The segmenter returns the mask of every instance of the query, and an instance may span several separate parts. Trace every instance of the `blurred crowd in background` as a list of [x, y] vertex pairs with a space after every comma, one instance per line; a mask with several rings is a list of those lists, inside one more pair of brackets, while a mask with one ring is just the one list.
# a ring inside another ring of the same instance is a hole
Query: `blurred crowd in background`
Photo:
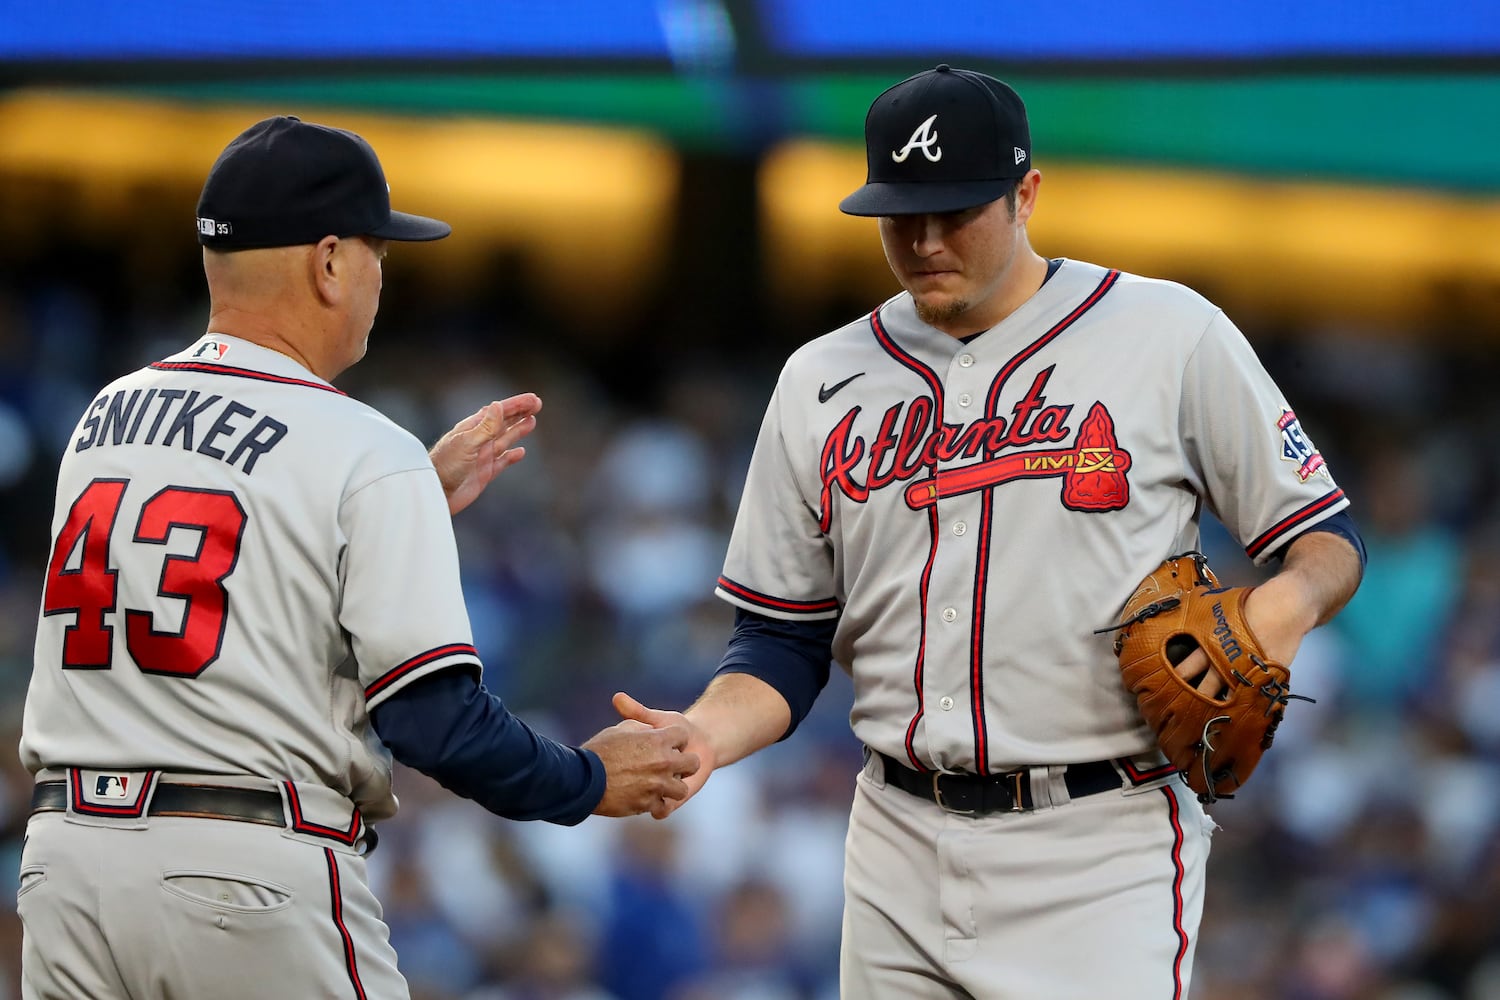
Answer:
[[[1493, 1000], [1500, 997], [1500, 502], [1500, 353], [1462, 337], [1371, 338], [1354, 329], [1246, 330], [1349, 495], [1370, 551], [1363, 588], [1337, 622], [1310, 635], [1296, 662], [1293, 685], [1317, 704], [1294, 704], [1255, 780], [1234, 800], [1221, 802], [1193, 991], [1195, 1000]], [[714, 671], [734, 616], [712, 593], [756, 429], [784, 353], [823, 330], [709, 330], [695, 347], [653, 345], [647, 323], [605, 345], [550, 323], [545, 304], [487, 290], [436, 300], [400, 271], [395, 252], [369, 353], [339, 384], [428, 442], [482, 403], [523, 389], [539, 392], [545, 407], [525, 458], [455, 521], [469, 607], [489, 686], [542, 732], [577, 743], [613, 720], [608, 698], [621, 689], [659, 707], [682, 708]], [[831, 1000], [836, 997], [843, 839], [860, 749], [848, 731], [849, 681], [837, 672], [812, 715], [788, 742], [716, 774], [701, 796], [667, 821], [591, 819], [575, 828], [504, 822], [405, 769], [396, 777], [401, 815], [383, 825], [369, 872], [416, 1000]], [[175, 351], [202, 332], [208, 310], [195, 260], [134, 282], [125, 255], [89, 260], [59, 256], [0, 274], [0, 744], [0, 871], [15, 877], [31, 783], [14, 758], [47, 544], [55, 463], [93, 391], [115, 375]], [[20, 926], [8, 893], [0, 913], [0, 998], [16, 997]], [[1208, 525], [1204, 544], [1221, 577], [1248, 583], [1259, 574], [1220, 527]]]

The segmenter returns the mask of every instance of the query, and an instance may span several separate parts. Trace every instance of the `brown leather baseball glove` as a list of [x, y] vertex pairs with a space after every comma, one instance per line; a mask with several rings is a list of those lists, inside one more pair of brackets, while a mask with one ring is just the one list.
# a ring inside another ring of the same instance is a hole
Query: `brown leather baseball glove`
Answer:
[[[1228, 797], [1246, 781], [1271, 743], [1290, 699], [1313, 700], [1289, 693], [1289, 669], [1268, 657], [1245, 620], [1242, 607], [1252, 588], [1221, 588], [1202, 553], [1190, 552], [1168, 558], [1143, 581], [1125, 604], [1114, 645], [1127, 689], [1134, 694], [1141, 714], [1156, 732], [1160, 747], [1204, 804]], [[1211, 698], [1196, 687], [1203, 675], [1185, 680], [1174, 668], [1199, 647], [1206, 653], [1210, 669], [1222, 680], [1222, 690]]]

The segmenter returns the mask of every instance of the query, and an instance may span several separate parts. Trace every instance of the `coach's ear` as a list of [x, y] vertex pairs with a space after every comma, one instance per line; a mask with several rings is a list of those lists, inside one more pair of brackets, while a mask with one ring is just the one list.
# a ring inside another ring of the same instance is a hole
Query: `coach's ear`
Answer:
[[308, 264], [312, 286], [321, 303], [326, 306], [338, 306], [344, 297], [340, 285], [343, 269], [347, 266], [346, 257], [350, 248], [339, 237], [331, 235], [325, 237], [312, 247]]

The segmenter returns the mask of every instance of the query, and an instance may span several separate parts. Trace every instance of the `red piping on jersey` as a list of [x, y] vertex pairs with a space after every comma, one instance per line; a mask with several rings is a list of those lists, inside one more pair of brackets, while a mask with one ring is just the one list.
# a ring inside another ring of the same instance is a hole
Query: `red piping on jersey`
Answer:
[[1125, 772], [1133, 787], [1148, 783], [1176, 772], [1176, 767], [1169, 762], [1145, 771], [1139, 770], [1129, 758], [1120, 758], [1118, 762]]
[[972, 611], [970, 645], [970, 692], [975, 752], [975, 767], [978, 774], [989, 774], [987, 738], [987, 724], [985, 714], [983, 684], [983, 645], [987, 590], [986, 580], [991, 550], [991, 527], [993, 520], [994, 488], [984, 488], [981, 492], [980, 528], [974, 578], [974, 595]]
[[326, 384], [265, 373], [252, 370], [198, 362], [180, 362], [160, 361], [148, 365], [150, 369], [173, 371], [190, 371], [199, 373], [239, 377], [281, 384], [300, 386], [331, 392], [342, 396], [347, 394], [338, 389]]
[[[905, 748], [908, 759], [917, 770], [924, 773], [930, 770], [918, 758], [914, 744], [916, 731], [925, 711], [923, 690], [928, 589], [940, 534], [937, 507], [935, 503], [929, 509], [930, 542], [928, 555], [919, 583], [919, 640], [913, 678], [917, 708], [908, 726], [905, 741]], [[931, 390], [934, 407], [934, 424], [941, 428], [944, 409], [942, 385], [933, 370], [899, 347], [884, 328], [878, 308], [870, 316], [871, 327], [877, 341], [884, 350], [898, 362], [924, 379]], [[936, 448], [930, 466], [934, 475], [937, 471]]]
[[743, 600], [761, 607], [788, 612], [811, 613], [834, 611], [838, 609], [837, 598], [829, 598], [812, 601], [797, 601], [774, 597], [757, 592], [722, 575], [717, 580], [718, 587]]
[[1285, 518], [1253, 541], [1245, 550], [1250, 557], [1254, 558], [1264, 551], [1274, 541], [1297, 525], [1326, 510], [1331, 506], [1344, 499], [1345, 495], [1342, 489], [1336, 489], [1321, 498], [1304, 507]]
[[336, 857], [331, 848], [325, 848], [325, 854], [329, 875], [332, 918], [342, 940], [347, 972], [356, 997], [360, 1000], [368, 1000], [359, 975], [355, 949], [352, 937], [343, 919], [341, 893], [341, 886]]
[[361, 815], [357, 807], [353, 811], [350, 828], [346, 831], [306, 821], [303, 816], [298, 795], [292, 782], [284, 780], [283, 784], [292, 813], [291, 829], [296, 832], [332, 839], [352, 847], [358, 837], [361, 820]]
[[[979, 551], [976, 568], [971, 630], [970, 691], [975, 739], [975, 761], [977, 773], [988, 774], [988, 754], [983, 677], [983, 637], [995, 489], [991, 486], [982, 490]], [[1007, 362], [993, 380], [986, 399], [985, 414], [987, 419], [996, 419], [1001, 392], [1005, 384], [1020, 366], [1071, 326], [1100, 300], [1118, 280], [1120, 271], [1110, 270], [1092, 292], [1066, 316]], [[992, 457], [999, 451], [986, 449], [984, 457]]]
[[909, 724], [905, 738], [905, 746], [908, 758], [920, 773], [928, 770], [916, 756], [914, 742], [917, 727], [924, 713], [923, 694], [923, 678], [925, 659], [925, 627], [927, 612], [927, 593], [937, 548], [937, 541], [940, 535], [936, 504], [929, 507], [930, 544], [928, 557], [924, 566], [920, 581], [920, 604], [921, 624], [919, 648], [914, 674], [914, 685], [918, 706], [917, 710]]
[[996, 416], [999, 391], [1020, 364], [1027, 360], [1053, 339], [1072, 325], [1107, 293], [1117, 281], [1120, 275], [1119, 270], [1110, 270], [1083, 302], [1039, 338], [1011, 359], [998, 375], [992, 385], [986, 405], [986, 416], [992, 419]]
[[1174, 872], [1173, 887], [1173, 926], [1179, 942], [1173, 965], [1174, 991], [1172, 995], [1173, 1000], [1181, 1000], [1183, 988], [1182, 977], [1182, 967], [1185, 960], [1189, 944], [1188, 936], [1183, 925], [1184, 904], [1182, 890], [1185, 873], [1182, 858], [1184, 836], [1179, 813], [1179, 804], [1172, 786], [1163, 786], [1161, 790], [1166, 797], [1169, 805], [1169, 816], [1174, 834], [1172, 853]]
[[134, 802], [128, 805], [111, 806], [85, 802], [82, 790], [81, 768], [69, 768], [69, 778], [72, 784], [72, 807], [74, 812], [86, 815], [132, 818], [141, 817], [145, 810], [147, 794], [151, 787], [156, 771], [145, 771]]
[[471, 644], [450, 644], [432, 649], [419, 654], [396, 666], [375, 681], [365, 689], [365, 696], [367, 700], [394, 683], [405, 675], [436, 660], [451, 656], [467, 655], [478, 659], [477, 649]]

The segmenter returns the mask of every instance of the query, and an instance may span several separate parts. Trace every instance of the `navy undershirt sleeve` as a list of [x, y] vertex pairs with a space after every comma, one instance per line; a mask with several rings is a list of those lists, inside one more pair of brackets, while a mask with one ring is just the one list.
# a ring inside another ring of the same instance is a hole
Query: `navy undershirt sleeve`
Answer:
[[796, 729], [829, 679], [832, 656], [831, 650], [837, 619], [789, 622], [737, 608], [734, 630], [716, 674], [745, 673], [761, 679], [781, 694], [791, 710], [791, 723], [780, 739], [784, 740]]
[[587, 817], [603, 798], [607, 776], [600, 758], [590, 751], [566, 746], [534, 732], [468, 671], [445, 670], [412, 682], [375, 708], [370, 716], [375, 729], [396, 760], [428, 775], [454, 793], [473, 800], [491, 812], [515, 820], [542, 820], [563, 825], [575, 825]]
[[[1347, 508], [1310, 527], [1296, 537], [1319, 531], [1337, 534], [1351, 544], [1356, 551], [1360, 562], [1361, 574], [1363, 574], [1367, 561], [1366, 547], [1354, 521]], [[1275, 555], [1278, 560], [1284, 558], [1286, 550], [1296, 539], [1294, 538]]]

